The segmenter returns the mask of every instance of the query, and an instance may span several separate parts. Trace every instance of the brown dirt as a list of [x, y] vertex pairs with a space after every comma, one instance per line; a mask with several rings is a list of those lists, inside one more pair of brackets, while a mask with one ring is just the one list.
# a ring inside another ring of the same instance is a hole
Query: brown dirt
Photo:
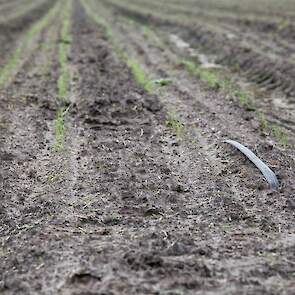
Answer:
[[[91, 20], [78, 1], [74, 1], [71, 32], [71, 50], [68, 59], [71, 74], [69, 89], [70, 108], [65, 118], [66, 134], [63, 151], [54, 151], [54, 120], [61, 103], [57, 98], [57, 83], [61, 71], [58, 60], [58, 48], [60, 40], [61, 16], [57, 14], [56, 19], [40, 36], [40, 45], [29, 57], [8, 86], [0, 91], [0, 196], [0, 294], [235, 294], [294, 294], [295, 253], [294, 212], [294, 148], [282, 147], [275, 139], [260, 133], [254, 113], [246, 111], [221, 92], [209, 88], [178, 65], [179, 52], [168, 46], [161, 47], [155, 40], [163, 38], [161, 32], [153, 38], [146, 36], [138, 24], [129, 24], [114, 16], [108, 8], [104, 11], [94, 7], [98, 15], [106, 16], [113, 33], [112, 38], [130, 58], [137, 60], [150, 79], [171, 78], [173, 83], [149, 94], [136, 84], [130, 71], [103, 29]], [[222, 142], [229, 138], [235, 139], [250, 147], [274, 169], [282, 185], [276, 190], [269, 189], [260, 173], [234, 149]], [[177, 135], [167, 122], [167, 113], [173, 111], [183, 125], [182, 133]], [[41, 45], [46, 41], [52, 45], [46, 51]]]

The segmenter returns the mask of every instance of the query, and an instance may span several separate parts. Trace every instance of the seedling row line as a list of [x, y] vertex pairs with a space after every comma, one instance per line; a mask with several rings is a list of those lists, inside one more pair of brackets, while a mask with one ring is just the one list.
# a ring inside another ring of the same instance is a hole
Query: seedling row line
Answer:
[[32, 25], [28, 32], [25, 35], [19, 46], [15, 49], [6, 65], [0, 70], [0, 87], [3, 87], [12, 77], [17, 70], [21, 63], [22, 58], [27, 52], [31, 50], [30, 47], [36, 37], [40, 32], [46, 28], [61, 8], [61, 2], [57, 2], [57, 4], [40, 20], [36, 23]]

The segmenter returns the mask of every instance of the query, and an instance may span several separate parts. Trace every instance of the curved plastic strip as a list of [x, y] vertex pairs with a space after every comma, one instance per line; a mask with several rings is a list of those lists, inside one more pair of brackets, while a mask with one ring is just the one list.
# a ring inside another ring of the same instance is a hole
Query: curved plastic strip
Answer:
[[226, 140], [225, 142], [230, 144], [237, 148], [240, 151], [252, 162], [253, 162], [255, 166], [259, 169], [264, 176], [268, 182], [271, 188], [275, 188], [279, 186], [279, 182], [274, 172], [261, 160], [250, 150], [241, 144], [235, 141], [231, 140]]

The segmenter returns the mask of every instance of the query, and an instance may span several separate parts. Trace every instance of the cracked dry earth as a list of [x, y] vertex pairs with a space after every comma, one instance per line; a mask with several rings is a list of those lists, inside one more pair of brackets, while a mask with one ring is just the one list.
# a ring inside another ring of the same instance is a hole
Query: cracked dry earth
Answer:
[[[26, 15], [16, 13], [12, 8], [18, 1], [10, 3], [0, 0], [0, 15], [13, 11], [14, 26], [9, 26], [10, 18], [0, 23], [1, 40], [10, 40], [1, 50], [1, 67], [8, 63], [13, 52], [29, 27], [44, 17], [49, 10], [62, 5], [51, 17], [48, 24], [34, 36], [11, 71], [10, 78], [1, 86], [0, 101], [0, 294], [170, 294], [294, 294], [295, 284], [294, 180], [295, 176], [294, 153], [292, 135], [292, 117], [283, 121], [290, 137], [289, 145], [282, 145], [271, 135], [259, 131], [257, 118], [223, 93], [209, 87], [178, 64], [184, 53], [163, 41], [166, 35], [178, 31], [185, 37], [186, 26], [176, 26], [173, 31], [153, 18], [151, 27], [155, 33], [146, 33], [142, 26], [146, 19], [137, 15], [132, 21], [126, 21], [126, 15], [134, 15], [134, 7], [126, 0], [119, 7], [117, 1], [79, 0], [38, 1]], [[269, 189], [260, 172], [236, 150], [223, 142], [228, 138], [237, 140], [254, 150], [276, 173], [280, 181], [279, 189]], [[59, 97], [58, 89], [63, 71], [59, 53], [61, 43], [66, 43], [69, 49], [66, 60], [68, 75], [66, 112], [64, 118], [65, 132], [61, 149], [55, 150], [57, 115], [64, 102]], [[122, 51], [131, 59], [137, 61], [150, 79], [169, 78], [173, 83], [150, 91], [137, 84]], [[273, 101], [264, 101], [258, 106], [275, 121]], [[69, 39], [65, 41], [61, 38], [67, 9], [69, 9]], [[172, 112], [181, 122], [181, 134], [167, 123]], [[263, 34], [254, 23], [252, 34]], [[283, 100], [292, 107], [292, 94]], [[171, 9], [177, 7], [177, 1], [171, 1]], [[250, 54], [247, 58], [257, 58]], [[34, 2], [26, 1], [27, 6]], [[119, 8], [126, 3], [124, 10]]]

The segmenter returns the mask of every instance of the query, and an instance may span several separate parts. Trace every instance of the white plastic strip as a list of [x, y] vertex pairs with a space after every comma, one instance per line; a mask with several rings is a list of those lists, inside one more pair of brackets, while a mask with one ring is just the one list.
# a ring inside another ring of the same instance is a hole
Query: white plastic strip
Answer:
[[230, 144], [232, 145], [242, 152], [250, 161], [254, 163], [255, 166], [259, 169], [266, 179], [269, 184], [271, 188], [275, 188], [279, 186], [279, 182], [274, 172], [261, 160], [250, 150], [241, 144], [235, 141], [231, 140], [226, 140], [225, 142]]

